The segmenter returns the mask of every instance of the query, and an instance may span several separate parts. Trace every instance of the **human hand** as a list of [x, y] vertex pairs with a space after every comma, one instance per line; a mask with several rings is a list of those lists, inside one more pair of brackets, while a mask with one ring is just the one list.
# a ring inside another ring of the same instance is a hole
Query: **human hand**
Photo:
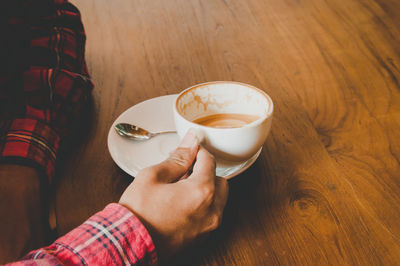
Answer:
[[214, 176], [216, 167], [214, 158], [207, 150], [200, 146], [198, 140], [190, 131], [184, 138], [178, 148], [170, 154], [169, 158], [157, 165], [142, 170], [124, 192], [119, 203], [132, 211], [142, 221], [152, 237], [160, 257], [164, 259], [174, 254], [184, 247], [217, 228], [221, 224], [223, 210], [227, 201], [228, 191], [228, 184], [226, 179]]

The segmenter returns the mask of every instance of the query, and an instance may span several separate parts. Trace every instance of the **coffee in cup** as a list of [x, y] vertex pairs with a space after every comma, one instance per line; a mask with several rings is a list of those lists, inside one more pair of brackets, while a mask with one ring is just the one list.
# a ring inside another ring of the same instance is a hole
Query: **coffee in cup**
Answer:
[[198, 118], [192, 122], [205, 126], [217, 128], [235, 128], [242, 127], [255, 121], [259, 119], [261, 117], [260, 116], [248, 114], [223, 113], [219, 113], [221, 114], [215, 114], [202, 117]]

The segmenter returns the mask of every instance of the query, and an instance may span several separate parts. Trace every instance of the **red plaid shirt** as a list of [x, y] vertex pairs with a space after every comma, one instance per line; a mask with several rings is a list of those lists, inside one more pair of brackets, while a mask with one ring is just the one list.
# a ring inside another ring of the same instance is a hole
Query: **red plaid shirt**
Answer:
[[88, 75], [84, 55], [85, 36], [79, 12], [75, 7], [66, 1], [58, 0], [12, 0], [0, 3], [1, 36], [0, 49], [1, 60], [0, 65], [0, 160], [24, 164], [33, 165], [46, 174], [50, 183], [54, 174], [56, 157], [59, 149], [60, 142], [68, 133], [70, 127], [87, 104], [93, 85]]
[[[0, 72], [0, 162], [8, 162], [33, 166], [45, 174], [49, 182], [53, 179], [59, 145], [68, 134], [73, 122], [87, 105], [93, 85], [88, 74], [84, 57], [85, 36], [79, 12], [75, 7], [66, 0], [8, 0], [0, 3]], [[81, 225], [49, 246], [30, 253], [22, 260], [13, 264], [20, 265], [47, 265], [74, 264], [91, 265], [156, 264], [157, 258], [152, 240], [141, 222], [128, 210], [117, 204], [110, 204], [102, 211], [94, 215]]]
[[49, 246], [29, 253], [23, 260], [9, 265], [115, 265], [153, 265], [157, 264], [157, 259], [152, 240], [144, 226], [131, 212], [120, 205], [114, 203], [109, 205], [102, 211], [94, 215], [81, 225], [69, 233], [59, 239]]

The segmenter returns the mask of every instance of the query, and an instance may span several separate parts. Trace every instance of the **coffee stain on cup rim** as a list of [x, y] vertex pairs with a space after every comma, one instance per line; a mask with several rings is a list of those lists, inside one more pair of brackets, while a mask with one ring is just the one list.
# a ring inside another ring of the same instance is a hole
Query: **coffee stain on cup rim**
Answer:
[[[267, 93], [260, 89], [254, 86], [245, 83], [233, 81], [210, 81], [212, 82], [207, 82], [194, 85], [182, 91], [177, 98], [175, 102], [174, 107], [179, 115], [186, 120], [191, 123], [193, 123], [193, 121], [188, 120], [181, 111], [178, 107], [178, 103], [181, 98], [193, 90], [200, 87], [217, 84], [225, 84], [229, 85], [230, 84], [244, 86], [249, 88], [255, 91], [266, 99], [268, 103], [268, 108], [265, 115], [259, 119], [251, 123], [246, 125], [245, 127], [254, 125], [259, 123], [272, 115], [274, 107], [273, 102], [271, 98]], [[200, 96], [194, 96], [195, 101], [204, 106], [206, 110], [208, 103], [203, 102]], [[227, 128], [226, 130], [239, 129], [237, 128]], [[198, 126], [203, 127], [202, 124]]]

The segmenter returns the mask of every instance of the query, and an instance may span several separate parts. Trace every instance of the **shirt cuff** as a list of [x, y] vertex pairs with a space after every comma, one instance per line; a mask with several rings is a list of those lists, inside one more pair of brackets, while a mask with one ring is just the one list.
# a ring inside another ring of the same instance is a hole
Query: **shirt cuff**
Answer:
[[33, 166], [47, 175], [49, 181], [50, 183], [54, 175], [56, 158], [56, 157], [59, 146], [60, 138], [54, 130], [44, 123], [38, 120], [29, 118], [20, 118], [12, 120], [10, 126], [7, 130], [0, 144], [0, 161], [10, 163], [14, 163]]
[[[157, 265], [157, 257], [154, 244], [147, 230], [137, 217], [130, 211], [124, 207], [115, 203], [107, 205], [103, 211], [99, 212], [91, 217], [80, 226], [54, 242], [55, 253], [61, 264], [103, 265]], [[37, 256], [37, 254], [32, 254], [29, 256]]]

